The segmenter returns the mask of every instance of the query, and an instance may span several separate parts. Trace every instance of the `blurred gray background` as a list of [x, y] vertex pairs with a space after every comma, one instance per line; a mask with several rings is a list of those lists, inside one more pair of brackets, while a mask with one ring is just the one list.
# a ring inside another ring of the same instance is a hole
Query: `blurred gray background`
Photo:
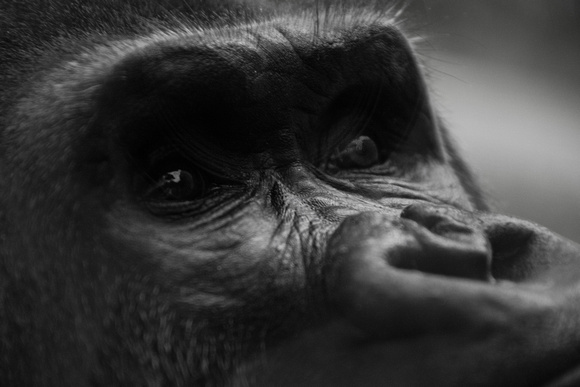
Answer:
[[425, 38], [424, 42], [418, 44], [419, 52], [427, 61], [438, 108], [454, 134], [458, 144], [478, 175], [497, 210], [538, 222], [580, 243], [580, 0], [413, 0], [405, 12], [407, 30]]

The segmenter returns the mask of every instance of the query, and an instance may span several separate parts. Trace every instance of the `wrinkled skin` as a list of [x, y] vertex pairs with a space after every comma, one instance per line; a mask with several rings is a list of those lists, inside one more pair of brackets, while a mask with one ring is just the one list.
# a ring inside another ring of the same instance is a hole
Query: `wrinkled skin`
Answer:
[[307, 7], [302, 11], [255, 8], [222, 2], [80, 0], [60, 3], [0, 1], [1, 31], [0, 238], [0, 386], [124, 385], [339, 386], [577, 386], [575, 368], [580, 361], [580, 251], [577, 245], [537, 225], [491, 212], [433, 110], [420, 63], [391, 13]]

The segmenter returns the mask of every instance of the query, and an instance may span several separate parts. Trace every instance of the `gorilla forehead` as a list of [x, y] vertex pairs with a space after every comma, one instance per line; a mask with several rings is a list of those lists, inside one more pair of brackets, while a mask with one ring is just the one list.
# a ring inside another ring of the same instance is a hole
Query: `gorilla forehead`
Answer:
[[[220, 139], [220, 145], [229, 150], [240, 153], [258, 153], [273, 150], [284, 158], [280, 162], [289, 162], [299, 156], [290, 152], [287, 145], [297, 131], [319, 127], [310, 121], [329, 107], [329, 101], [350, 87], [358, 87], [368, 94], [379, 88], [405, 102], [418, 101], [421, 87], [419, 74], [406, 41], [388, 20], [362, 26], [369, 19], [347, 20], [326, 16], [330, 21], [316, 19], [314, 15], [305, 16], [221, 30], [183, 33], [168, 37], [155, 36], [141, 48], [123, 53], [121, 57], [115, 59], [102, 94], [110, 116], [132, 119], [153, 114], [178, 115], [188, 111], [192, 123], [200, 123], [197, 129], [203, 131], [203, 121], [211, 121], [211, 134]], [[188, 130], [190, 135], [197, 130], [193, 124]], [[228, 112], [227, 117], [220, 121], [224, 111]], [[316, 29], [319, 24], [324, 25], [324, 30]], [[314, 141], [317, 134], [308, 133]], [[260, 166], [266, 161], [259, 159]]]
[[[168, 104], [186, 104], [202, 106], [213, 101], [239, 123], [234, 130], [223, 133], [232, 145], [244, 143], [244, 150], [254, 153], [275, 141], [289, 141], [282, 131], [295, 130], [306, 125], [293, 116], [294, 123], [289, 129], [289, 114], [301, 111], [312, 117], [328, 104], [326, 100], [352, 84], [380, 83], [393, 94], [410, 94], [413, 99], [418, 85], [411, 87], [419, 78], [406, 41], [394, 27], [394, 20], [385, 14], [358, 10], [354, 12], [329, 10], [320, 14], [306, 12], [290, 17], [213, 29], [190, 28], [185, 22], [178, 28], [160, 30], [143, 38], [119, 40], [91, 48], [90, 44], [69, 60], [50, 71], [46, 71], [22, 92], [27, 94], [27, 98], [19, 102], [25, 112], [29, 105], [40, 106], [35, 117], [25, 117], [30, 127], [43, 127], [51, 130], [30, 130], [30, 137], [19, 136], [24, 149], [33, 149], [32, 142], [41, 141], [52, 144], [53, 131], [65, 132], [64, 139], [81, 136], [101, 114], [109, 113], [107, 120], [117, 119], [123, 127], [130, 121], [167, 108]], [[214, 125], [213, 129], [232, 129], [230, 125]], [[66, 147], [61, 136], [58, 145], [63, 151]], [[23, 122], [22, 117], [17, 116], [8, 121]], [[24, 130], [13, 125], [7, 132]], [[13, 146], [9, 151], [16, 153], [22, 151]]]

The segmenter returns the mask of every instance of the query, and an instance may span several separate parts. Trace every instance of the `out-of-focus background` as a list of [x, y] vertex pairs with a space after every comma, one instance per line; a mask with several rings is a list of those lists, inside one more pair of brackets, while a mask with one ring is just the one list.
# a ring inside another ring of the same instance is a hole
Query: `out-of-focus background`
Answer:
[[474, 168], [497, 210], [538, 222], [580, 243], [580, 0], [413, 0], [405, 12], [408, 29], [424, 37], [426, 42], [419, 44], [420, 53], [428, 62], [436, 98], [435, 102], [468, 160]]

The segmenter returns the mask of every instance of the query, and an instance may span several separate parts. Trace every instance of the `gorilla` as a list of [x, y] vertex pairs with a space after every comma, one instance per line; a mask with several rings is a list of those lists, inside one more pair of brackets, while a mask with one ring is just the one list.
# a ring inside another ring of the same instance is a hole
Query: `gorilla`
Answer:
[[431, 104], [426, 72], [397, 7], [379, 2], [184, 0], [0, 0], [0, 386], [580, 386], [580, 247], [532, 222], [493, 213]]

